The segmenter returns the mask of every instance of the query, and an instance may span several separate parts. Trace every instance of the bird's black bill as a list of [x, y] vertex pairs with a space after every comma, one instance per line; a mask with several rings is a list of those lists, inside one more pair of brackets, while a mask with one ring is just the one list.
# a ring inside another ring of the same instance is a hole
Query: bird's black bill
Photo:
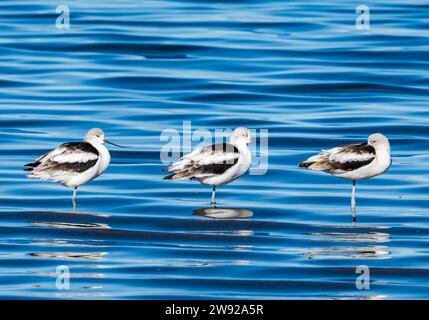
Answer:
[[115, 146], [123, 148], [128, 148], [128, 146], [122, 146], [114, 143], [107, 140], [104, 140], [104, 142], [112, 145]]

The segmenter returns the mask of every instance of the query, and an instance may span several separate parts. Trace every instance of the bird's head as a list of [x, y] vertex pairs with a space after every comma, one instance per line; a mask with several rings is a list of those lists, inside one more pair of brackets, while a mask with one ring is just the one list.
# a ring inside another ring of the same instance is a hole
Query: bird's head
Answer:
[[102, 129], [98, 128], [92, 128], [94, 129], [90, 129], [85, 136], [84, 141], [93, 144], [102, 144], [106, 143], [119, 147], [126, 147], [124, 146], [118, 145], [112, 142], [105, 139], [105, 135]]
[[234, 144], [238, 144], [242, 143], [247, 144], [251, 142], [251, 136], [250, 132], [247, 128], [243, 127], [239, 127], [234, 130], [230, 137], [230, 143]]
[[104, 143], [105, 135], [102, 129], [98, 128], [93, 128], [88, 131], [84, 138], [85, 142], [97, 144], [102, 144]]
[[375, 148], [376, 150], [379, 149], [385, 149], [390, 150], [390, 144], [388, 139], [387, 138], [387, 137], [380, 133], [376, 133], [371, 135], [368, 137], [368, 144]]

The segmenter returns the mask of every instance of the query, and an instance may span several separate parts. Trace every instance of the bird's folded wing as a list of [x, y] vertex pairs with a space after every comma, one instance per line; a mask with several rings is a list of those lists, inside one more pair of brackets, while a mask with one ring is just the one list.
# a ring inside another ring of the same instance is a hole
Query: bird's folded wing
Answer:
[[333, 174], [340, 174], [358, 169], [371, 163], [375, 158], [375, 149], [366, 143], [359, 144], [351, 144], [333, 148], [328, 150], [323, 150], [319, 153], [300, 163], [299, 166], [307, 168], [311, 170], [327, 172]]
[[367, 165], [372, 162], [375, 158], [375, 149], [371, 146], [365, 143], [361, 144], [356, 144], [348, 145], [331, 149], [332, 150], [325, 151], [330, 168], [330, 170], [335, 171], [351, 171]]
[[82, 173], [95, 165], [98, 160], [99, 156], [98, 150], [90, 144], [85, 142], [64, 143], [54, 150], [39, 157], [32, 163], [26, 164], [26, 166], [30, 168], [24, 170], [31, 172], [29, 177], [36, 177], [40, 176], [52, 178], [52, 176], [60, 174], [67, 171], [69, 175]]
[[375, 157], [375, 149], [371, 146], [367, 144], [363, 143], [364, 144], [355, 144], [347, 145], [340, 147], [334, 148], [328, 151], [329, 155], [329, 160], [341, 163], [352, 162], [363, 162], [372, 161]]
[[189, 175], [196, 174], [218, 174], [223, 172], [235, 164], [240, 156], [238, 149], [233, 145], [224, 143], [226, 144], [220, 144], [207, 146], [198, 148], [189, 154], [184, 156], [181, 160], [173, 164], [167, 171], [172, 172], [186, 171]]
[[91, 144], [84, 142], [78, 143], [66, 143], [61, 145], [46, 156], [45, 158], [41, 159], [41, 162], [46, 161], [52, 161], [58, 163], [85, 163], [91, 161], [98, 160], [99, 154], [96, 148], [94, 148]]

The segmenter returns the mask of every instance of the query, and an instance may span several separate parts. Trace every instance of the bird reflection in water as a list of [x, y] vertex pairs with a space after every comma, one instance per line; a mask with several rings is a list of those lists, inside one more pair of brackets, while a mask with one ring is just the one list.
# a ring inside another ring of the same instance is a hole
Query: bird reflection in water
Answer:
[[[107, 223], [85, 222], [79, 222], [81, 221], [74, 222], [70, 222], [69, 212], [50, 211], [48, 212], [40, 212], [41, 216], [46, 216], [51, 217], [56, 220], [65, 220], [63, 221], [42, 221], [30, 222], [30, 227], [40, 227], [53, 228], [66, 229], [70, 228], [83, 229], [110, 229], [110, 227]], [[76, 212], [72, 212], [76, 214], [72, 220], [87, 220], [88, 218], [92, 219], [92, 217], [97, 220], [106, 219], [110, 218], [110, 215], [94, 213]]]
[[[58, 276], [55, 266], [64, 264], [68, 265], [68, 261], [73, 262], [70, 272], [71, 281], [73, 284], [73, 290], [69, 290], [62, 292], [60, 291], [54, 295], [62, 298], [73, 297], [90, 297], [105, 296], [108, 294], [99, 290], [104, 290], [97, 279], [101, 279], [106, 277], [105, 273], [99, 272], [107, 266], [101, 263], [106, 261], [107, 252], [103, 251], [100, 247], [105, 247], [102, 241], [67, 239], [39, 239], [33, 239], [31, 247], [39, 245], [46, 249], [50, 246], [55, 247], [56, 252], [36, 252], [28, 253], [29, 256], [46, 261], [53, 261], [53, 267], [43, 272], [30, 272], [38, 276], [47, 277], [48, 280], [43, 280], [41, 283], [37, 284], [38, 288], [48, 287], [54, 284]], [[66, 250], [71, 247], [73, 251], [58, 251], [62, 246]], [[95, 250], [91, 252], [79, 252], [80, 247], [83, 250]]]
[[29, 223], [33, 226], [43, 227], [58, 228], [86, 228], [105, 229], [110, 229], [110, 227], [108, 224], [98, 223], [80, 223], [60, 222], [31, 222], [33, 223]]
[[386, 232], [381, 232], [381, 230], [385, 230], [389, 227], [374, 227], [369, 226], [361, 227], [356, 227], [356, 225], [352, 225], [352, 227], [336, 227], [339, 228], [343, 228], [351, 232], [331, 232], [309, 233], [311, 240], [327, 242], [345, 243], [348, 245], [323, 246], [325, 247], [313, 248], [304, 253], [308, 259], [313, 259], [317, 257], [332, 258], [342, 257], [376, 259], [387, 259], [391, 258], [391, 253], [389, 247], [386, 245], [379, 245], [382, 243], [390, 242], [390, 234]]
[[103, 260], [103, 256], [107, 255], [107, 253], [105, 252], [43, 252], [39, 253], [35, 252], [36, 253], [30, 253], [29, 256], [47, 259], [75, 260], [94, 261], [99, 261]]
[[225, 208], [211, 207], [209, 208], [203, 208], [194, 210], [192, 214], [202, 216], [209, 218], [216, 219], [243, 219], [252, 217], [254, 215], [253, 211], [248, 209], [236, 208]]
[[[239, 208], [224, 208], [210, 207], [208, 208], [203, 208], [194, 210], [193, 213], [195, 215], [203, 216], [208, 218], [221, 220], [236, 219], [244, 219], [252, 217], [254, 213], [251, 210]], [[209, 231], [197, 231], [196, 233], [204, 234], [225, 235], [246, 236], [250, 236], [254, 235], [253, 230], [211, 230]]]
[[[238, 208], [226, 208], [210, 207], [208, 208], [203, 208], [194, 210], [193, 213], [195, 215], [201, 216], [213, 219], [222, 220], [244, 219], [252, 217], [254, 215], [253, 211], [248, 209]], [[253, 230], [246, 229], [246, 230], [241, 229], [237, 230], [227, 230], [224, 229], [220, 230], [210, 230], [198, 231], [195, 233], [203, 234], [207, 234], [221, 236], [231, 236], [250, 237], [254, 235]], [[241, 244], [243, 245], [221, 246], [217, 246], [216, 249], [221, 249], [226, 250], [229, 252], [249, 252], [253, 250], [253, 246], [251, 245]], [[230, 265], [246, 265], [250, 264], [250, 261], [244, 260], [236, 260], [228, 261], [218, 261], [217, 264]], [[214, 262], [210, 262], [211, 265]]]
[[[34, 251], [26, 254], [36, 259], [53, 262], [53, 268], [44, 272], [37, 272], [36, 275], [52, 278], [54, 283], [57, 276], [55, 266], [74, 262], [70, 271], [71, 279], [79, 279], [78, 282], [82, 283], [82, 279], [87, 279], [82, 286], [74, 286], [70, 292], [58, 292], [58, 297], [94, 297], [103, 296], [107, 295], [99, 290], [103, 290], [103, 286], [100, 286], [97, 280], [93, 283], [91, 279], [96, 279], [105, 278], [106, 275], [100, 271], [106, 267], [108, 253], [106, 248], [110, 247], [103, 240], [91, 239], [91, 233], [87, 234], [88, 238], [84, 239], [62, 238], [34, 238], [30, 239], [29, 248], [40, 247], [41, 251]], [[105, 221], [99, 222], [91, 222], [81, 221], [88, 219], [88, 215], [93, 217], [97, 220], [104, 219], [108, 217], [96, 214], [80, 213], [73, 218], [74, 222], [64, 221], [57, 220], [67, 220], [69, 213], [59, 212], [43, 213], [55, 221], [40, 221], [30, 222], [31, 227], [58, 229], [78, 229], [91, 231], [89, 230], [97, 230], [110, 229], [110, 227]], [[50, 280], [38, 284], [39, 287], [44, 287], [51, 284]]]

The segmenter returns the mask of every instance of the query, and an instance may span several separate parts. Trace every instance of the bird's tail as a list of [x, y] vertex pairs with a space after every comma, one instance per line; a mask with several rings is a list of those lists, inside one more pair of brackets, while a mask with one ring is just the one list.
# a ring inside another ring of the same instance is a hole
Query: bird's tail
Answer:
[[24, 168], [24, 171], [30, 171], [30, 172], [34, 170], [38, 165], [39, 167], [40, 162], [39, 161], [35, 161], [37, 162], [28, 163], [23, 166], [27, 168]]
[[179, 171], [181, 172], [177, 172], [163, 178], [165, 180], [169, 180], [184, 179], [189, 178], [192, 176], [186, 171]]
[[327, 171], [331, 169], [331, 167], [328, 160], [323, 159], [319, 161], [311, 161], [307, 160], [300, 163], [299, 162], [299, 167], [303, 167], [310, 170], [317, 171]]
[[301, 162], [297, 165], [300, 167], [308, 168], [316, 162], [308, 161], [307, 160], [302, 162]]
[[306, 160], [299, 163], [298, 166], [301, 167], [311, 170], [318, 171], [324, 171], [329, 169], [329, 153], [323, 152], [322, 150], [322, 152], [313, 156], [312, 156]]
[[164, 177], [163, 180], [173, 180], [174, 179], [174, 175], [176, 174], [171, 174], [171, 175]]

